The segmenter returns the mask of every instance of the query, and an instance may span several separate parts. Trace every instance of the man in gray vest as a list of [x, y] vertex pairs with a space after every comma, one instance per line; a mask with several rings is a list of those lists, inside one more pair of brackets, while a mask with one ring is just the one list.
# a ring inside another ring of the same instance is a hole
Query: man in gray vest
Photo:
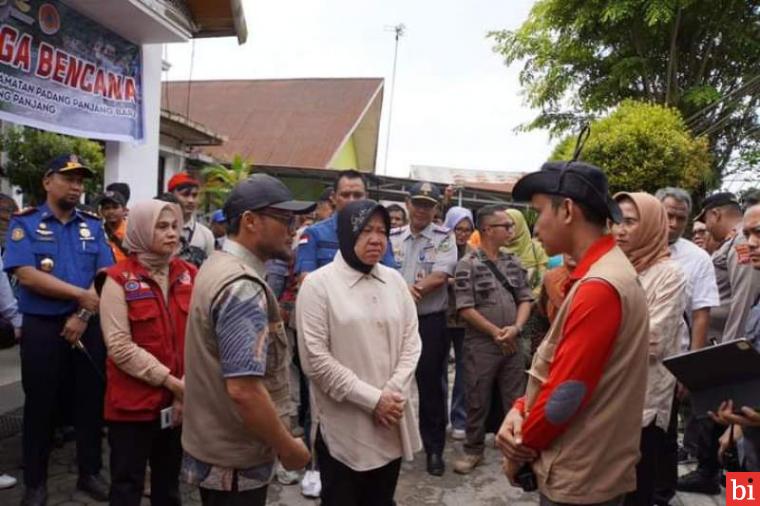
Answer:
[[309, 460], [310, 454], [301, 440], [292, 436], [288, 427], [290, 353], [276, 297], [264, 280], [266, 272], [264, 264], [269, 259], [289, 259], [296, 214], [311, 212], [314, 203], [293, 201], [291, 192], [278, 180], [263, 174], [256, 174], [235, 186], [223, 207], [228, 221], [228, 236], [221, 251], [213, 252], [197, 274], [186, 334], [184, 416], [182, 441], [186, 456], [183, 465], [183, 475], [189, 483], [199, 486], [203, 506], [264, 505], [277, 458], [286, 469], [301, 469]]

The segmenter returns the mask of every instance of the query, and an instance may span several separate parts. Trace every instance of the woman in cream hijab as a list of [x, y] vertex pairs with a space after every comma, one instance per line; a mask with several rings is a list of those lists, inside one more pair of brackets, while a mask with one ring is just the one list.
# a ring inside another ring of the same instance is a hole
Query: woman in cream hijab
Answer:
[[196, 267], [176, 257], [182, 225], [182, 215], [177, 205], [157, 200], [142, 201], [131, 208], [124, 244], [129, 251], [129, 257], [108, 269], [100, 300], [101, 325], [108, 354], [104, 417], [109, 427], [111, 483], [110, 506], [137, 506], [141, 505], [146, 465], [151, 463], [151, 499], [153, 504], [180, 505], [178, 482], [182, 453], [180, 438], [181, 411], [184, 386], [184, 348], [185, 326]]
[[668, 243], [668, 221], [666, 211], [658, 199], [646, 193], [617, 193], [614, 198], [619, 203], [623, 218], [622, 223], [613, 227], [613, 232], [618, 243], [637, 271], [646, 295], [649, 318], [649, 364], [646, 397], [642, 419], [641, 458], [637, 466], [637, 489], [626, 496], [625, 505], [651, 506], [654, 502], [656, 476], [663, 472], [658, 461], [658, 449], [663, 443], [671, 417], [678, 415], [671, 412], [676, 380], [662, 364], [663, 358], [678, 353], [680, 337], [686, 322], [683, 317], [686, 305], [686, 280], [679, 265], [670, 259]]

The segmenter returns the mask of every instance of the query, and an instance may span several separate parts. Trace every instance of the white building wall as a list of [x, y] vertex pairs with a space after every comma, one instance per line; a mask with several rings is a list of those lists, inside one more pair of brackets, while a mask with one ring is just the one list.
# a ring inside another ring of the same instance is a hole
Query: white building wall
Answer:
[[104, 177], [104, 186], [117, 181], [129, 184], [131, 192], [130, 203], [134, 203], [143, 200], [153, 198], [157, 192], [159, 140], [161, 86], [162, 52], [161, 44], [142, 45], [144, 111], [145, 125], [145, 138], [143, 143], [137, 144], [114, 142], [106, 142], [106, 163]]

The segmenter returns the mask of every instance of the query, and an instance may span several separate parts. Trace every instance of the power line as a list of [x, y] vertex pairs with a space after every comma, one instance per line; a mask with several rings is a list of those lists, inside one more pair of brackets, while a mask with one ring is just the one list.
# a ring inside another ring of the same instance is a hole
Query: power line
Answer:
[[[750, 79], [738, 88], [728, 93], [719, 99], [709, 104], [690, 116], [684, 121], [689, 128], [694, 129], [702, 120], [707, 119], [706, 116], [708, 112], [727, 100], [731, 99], [731, 104], [741, 100], [744, 96], [746, 88], [753, 85], [755, 82], [760, 81], [760, 73]], [[736, 95], [738, 96], [732, 99]]]

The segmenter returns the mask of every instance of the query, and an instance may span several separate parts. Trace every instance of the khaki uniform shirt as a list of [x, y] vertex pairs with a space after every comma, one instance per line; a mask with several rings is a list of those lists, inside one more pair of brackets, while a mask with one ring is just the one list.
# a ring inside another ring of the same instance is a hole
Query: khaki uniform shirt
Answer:
[[[500, 251], [497, 259], [494, 263], [499, 271], [504, 275], [511, 287], [511, 291], [507, 290], [484, 262], [486, 258], [482, 250], [478, 249], [466, 254], [457, 265], [455, 275], [455, 285], [454, 289], [457, 310], [468, 308], [473, 308], [490, 322], [501, 328], [515, 323], [517, 306], [520, 302], [532, 301], [532, 292], [528, 282], [527, 272], [522, 266], [518, 258], [512, 254]], [[468, 326], [467, 331], [467, 336], [484, 336], [482, 332]]]
[[709, 337], [716, 338], [722, 342], [730, 341], [742, 337], [748, 314], [755, 300], [760, 293], [760, 271], [751, 267], [746, 250], [746, 240], [743, 235], [740, 222], [736, 228], [736, 235], [722, 244], [720, 248], [713, 253], [712, 258], [720, 295], [720, 306], [711, 310], [710, 331]]
[[[450, 276], [454, 274], [457, 261], [457, 251], [456, 244], [453, 234], [445, 227], [432, 223], [415, 236], [411, 231], [409, 225], [393, 230], [390, 235], [390, 239], [397, 265], [405, 281], [410, 285], [423, 279], [434, 272], [443, 272]], [[417, 305], [417, 313], [422, 316], [447, 310], [448, 298], [447, 284], [437, 290], [426, 295]]]

